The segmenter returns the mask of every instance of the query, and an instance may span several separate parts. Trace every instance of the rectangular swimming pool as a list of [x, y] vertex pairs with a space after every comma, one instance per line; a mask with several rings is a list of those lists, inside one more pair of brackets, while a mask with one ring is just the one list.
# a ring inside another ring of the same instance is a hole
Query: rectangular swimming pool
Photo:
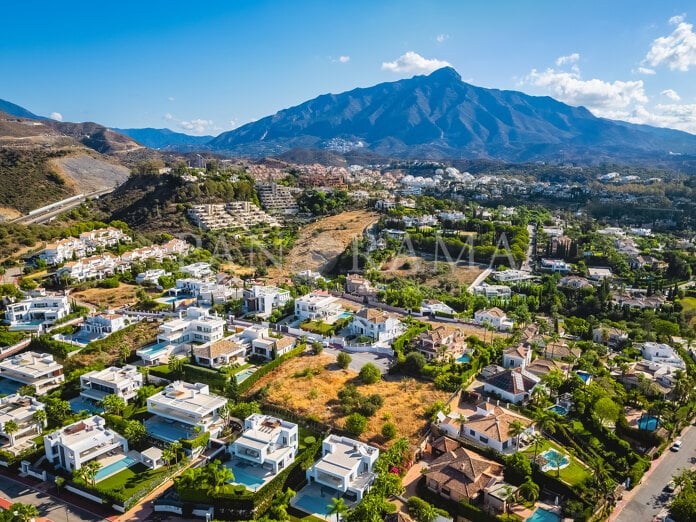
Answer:
[[295, 502], [295, 506], [304, 511], [311, 514], [315, 513], [324, 516], [328, 515], [332, 501], [332, 498], [323, 498], [307, 495], [303, 495], [300, 499]]
[[252, 375], [256, 370], [255, 366], [254, 368], [248, 368], [236, 374], [235, 376], [238, 384], [242, 382]]
[[262, 485], [263, 487], [265, 480], [250, 473], [244, 467], [237, 464], [237, 463], [228, 462], [225, 464], [234, 474], [234, 480], [230, 483], [243, 485], [249, 489], [254, 491], [258, 490]]
[[534, 512], [530, 518], [526, 519], [526, 522], [560, 522], [560, 517], [554, 513], [548, 510], [541, 508], [537, 508]]
[[131, 466], [136, 463], [136, 460], [128, 456], [125, 456], [120, 460], [112, 463], [98, 470], [95, 476], [95, 483], [115, 473]]

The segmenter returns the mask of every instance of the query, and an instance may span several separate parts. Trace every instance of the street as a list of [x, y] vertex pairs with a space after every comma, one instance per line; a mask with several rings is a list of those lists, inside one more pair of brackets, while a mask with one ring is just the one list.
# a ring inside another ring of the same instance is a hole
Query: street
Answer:
[[[345, 352], [349, 354], [352, 360], [349, 366], [349, 368], [357, 372], [367, 363], [372, 363], [379, 368], [382, 373], [387, 373], [391, 363], [392, 358], [388, 357], [389, 356], [374, 353], [362, 352], [353, 353]], [[324, 352], [331, 355], [336, 356], [342, 351], [331, 347], [324, 348]]]
[[103, 520], [100, 516], [93, 515], [73, 506], [68, 506], [44, 492], [38, 491], [28, 486], [3, 476], [0, 476], [0, 496], [5, 498], [11, 502], [16, 502], [34, 505], [38, 508], [41, 516], [49, 518], [55, 522], [62, 522], [60, 521], [72, 522], [89, 521], [94, 522]]
[[696, 429], [689, 427], [683, 433], [682, 438], [683, 444], [679, 452], [674, 452], [666, 450], [659, 463], [641, 483], [635, 491], [629, 493], [630, 497], [625, 505], [617, 507], [618, 515], [610, 517], [610, 520], [617, 522], [638, 522], [649, 521], [669, 504], [670, 498], [663, 496], [663, 487], [668, 484], [672, 477], [684, 469], [690, 469], [696, 461]]

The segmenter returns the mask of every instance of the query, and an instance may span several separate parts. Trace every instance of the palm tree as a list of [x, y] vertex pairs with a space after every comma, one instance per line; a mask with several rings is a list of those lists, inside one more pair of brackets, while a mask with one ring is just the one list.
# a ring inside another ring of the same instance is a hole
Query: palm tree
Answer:
[[162, 451], [162, 459], [167, 463], [167, 467], [171, 467], [171, 462], [175, 459], [176, 455], [174, 451], [173, 452], [171, 448], [164, 448]]
[[174, 480], [175, 488], [179, 491], [196, 487], [200, 483], [200, 478], [203, 468], [188, 468], [180, 475]]
[[45, 410], [41, 409], [34, 412], [33, 416], [33, 420], [36, 422], [39, 434], [42, 433], [43, 428], [45, 424], [47, 416]]
[[65, 478], [58, 476], [55, 478], [55, 482], [57, 489], [58, 495], [60, 495], [60, 491], [63, 486], [65, 483]]
[[107, 395], [102, 399], [101, 404], [105, 411], [116, 415], [120, 415], [126, 407], [126, 403], [124, 399], [117, 395]]
[[556, 431], [558, 424], [558, 419], [556, 414], [546, 411], [541, 413], [537, 419], [536, 424], [542, 434], [545, 431], [552, 434]]
[[332, 498], [332, 503], [328, 505], [329, 509], [327, 515], [336, 515], [336, 520], [339, 522], [342, 517], [348, 514], [349, 510], [345, 503], [345, 500], [342, 498]]
[[206, 475], [204, 481], [209, 494], [214, 497], [223, 492], [226, 485], [234, 480], [234, 474], [230, 468], [226, 466], [222, 466], [220, 460], [216, 460], [206, 466], [205, 469]]
[[519, 492], [527, 501], [534, 502], [539, 498], [540, 490], [539, 486], [534, 482], [530, 476], [528, 476], [523, 484], [521, 484], [518, 490]]
[[534, 433], [531, 437], [530, 443], [534, 445], [534, 456], [533, 460], [536, 461], [536, 457], [538, 453], [538, 449], [540, 445], [544, 443], [545, 439], [541, 433]]
[[504, 491], [502, 495], [505, 501], [506, 505], [506, 511], [509, 515], [511, 508], [514, 503], [515, 497], [514, 499], [515, 490], [511, 485], [507, 484], [503, 488]]
[[517, 420], [512, 421], [508, 427], [507, 436], [511, 436], [516, 438], [516, 446], [518, 450], [519, 448], [520, 436], [524, 433], [526, 429], [524, 425], [521, 421]]
[[172, 372], [177, 374], [180, 379], [183, 375], [184, 363], [185, 363], [184, 359], [181, 359], [176, 356], [177, 355], [171, 354], [168, 360], [168, 369]]
[[85, 481], [90, 482], [94, 486], [97, 473], [102, 466], [97, 460], [92, 460], [84, 464], [80, 469], [80, 475]]
[[170, 443], [168, 449], [172, 451], [174, 455], [175, 463], [179, 464], [178, 463], [178, 459], [181, 451], [183, 447], [181, 442], [177, 441], [173, 441], [175, 442]]
[[19, 426], [17, 422], [13, 420], [5, 422], [3, 430], [9, 437], [11, 446], [15, 444], [14, 434], [19, 431]]
[[9, 511], [15, 513], [19, 518], [22, 522], [26, 522], [39, 516], [39, 512], [35, 505], [27, 504], [23, 504], [19, 503], [11, 505]]

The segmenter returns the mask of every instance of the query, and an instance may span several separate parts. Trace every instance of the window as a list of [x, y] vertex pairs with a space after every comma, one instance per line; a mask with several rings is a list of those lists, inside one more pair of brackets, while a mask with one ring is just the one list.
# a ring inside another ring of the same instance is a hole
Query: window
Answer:
[[487, 437], [481, 436], [480, 435], [479, 439], [482, 443], [487, 444], [489, 439]]

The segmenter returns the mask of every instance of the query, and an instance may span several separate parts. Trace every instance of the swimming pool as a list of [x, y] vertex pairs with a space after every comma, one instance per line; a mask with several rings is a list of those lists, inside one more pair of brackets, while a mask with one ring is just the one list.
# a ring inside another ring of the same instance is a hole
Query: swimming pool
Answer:
[[240, 466], [239, 463], [228, 462], [224, 465], [230, 469], [231, 469], [234, 475], [234, 480], [230, 481], [230, 483], [243, 485], [248, 489], [255, 491], [264, 485], [265, 480], [247, 471], [246, 466]]
[[141, 355], [151, 356], [163, 351], [167, 349], [170, 344], [166, 342], [161, 342], [148, 347], [137, 351], [138, 354]]
[[121, 470], [129, 467], [136, 463], [136, 460], [128, 456], [124, 456], [122, 459], [112, 463], [98, 470], [95, 476], [95, 483]]
[[655, 431], [659, 425], [659, 421], [657, 417], [650, 415], [642, 415], [638, 421], [638, 425], [639, 429], [649, 431]]
[[86, 411], [90, 413], [95, 414], [103, 413], [105, 411], [93, 402], [87, 400], [82, 397], [75, 397], [77, 398], [70, 399], [69, 402], [71, 409], [74, 413], [78, 413], [81, 411]]
[[590, 383], [592, 379], [592, 375], [587, 372], [579, 370], [575, 372], [585, 384], [589, 384]]
[[244, 381], [245, 380], [254, 373], [255, 373], [256, 369], [255, 367], [251, 367], [253, 368], [248, 368], [241, 371], [235, 375], [238, 384]]
[[0, 395], [10, 395], [15, 394], [22, 385], [21, 383], [1, 378], [0, 379]]
[[337, 320], [343, 319], [350, 318], [354, 315], [353, 314], [352, 312], [344, 312], [337, 316]]
[[532, 516], [526, 519], [526, 522], [560, 522], [560, 517], [556, 514], [548, 510], [541, 508], [537, 508], [532, 515]]
[[546, 409], [549, 411], [552, 411], [556, 413], [561, 416], [565, 416], [568, 414], [568, 410], [564, 407], [557, 404]]
[[541, 469], [545, 472], [551, 470], [561, 469], [569, 465], [569, 459], [567, 455], [560, 453], [552, 448], [540, 454], [540, 458], [541, 457], [546, 460], [546, 464], [543, 465]]
[[317, 497], [305, 494], [298, 499], [294, 504], [298, 508], [308, 513], [313, 514], [315, 513], [324, 516], [326, 516], [330, 510], [331, 498], [325, 498]]
[[466, 363], [470, 362], [471, 359], [469, 354], [464, 354], [455, 359], [455, 362], [458, 363], [463, 364], [461, 363]]

